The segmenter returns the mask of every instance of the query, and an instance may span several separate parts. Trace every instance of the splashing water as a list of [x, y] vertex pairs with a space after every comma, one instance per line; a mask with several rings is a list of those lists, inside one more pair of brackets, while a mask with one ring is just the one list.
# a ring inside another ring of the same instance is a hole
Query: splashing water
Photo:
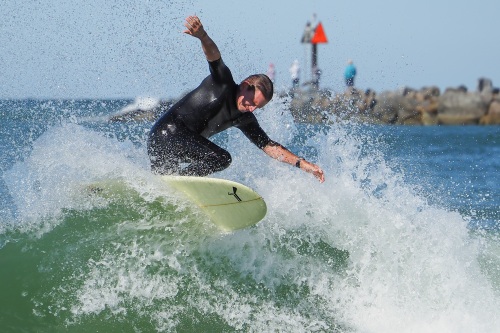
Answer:
[[[310, 175], [268, 158], [235, 129], [217, 138], [234, 156], [231, 167], [213, 176], [245, 183], [261, 194], [268, 204], [268, 214], [258, 226], [227, 234], [221, 233], [198, 211], [184, 202], [151, 175], [144, 143], [148, 125], [127, 124], [114, 127], [94, 119], [63, 121], [50, 127], [31, 143], [30, 152], [2, 174], [16, 212], [2, 223], [0, 259], [13, 274], [0, 276], [4, 283], [13, 283], [0, 309], [7, 309], [6, 302], [14, 302], [16, 311], [5, 315], [10, 327], [22, 324], [18, 317], [29, 318], [21, 325], [51, 330], [219, 331], [356, 332], [498, 332], [499, 322], [495, 313], [500, 304], [499, 282], [500, 252], [497, 234], [469, 230], [467, 218], [441, 204], [434, 204], [433, 183], [414, 185], [396, 163], [384, 155], [384, 145], [363, 126], [350, 123], [315, 126], [295, 125], [287, 109], [287, 101], [277, 99], [257, 115], [262, 126], [272, 138], [325, 169], [326, 181], [323, 185]], [[87, 183], [110, 178], [122, 179], [138, 193], [132, 197], [92, 198], [85, 190]]]

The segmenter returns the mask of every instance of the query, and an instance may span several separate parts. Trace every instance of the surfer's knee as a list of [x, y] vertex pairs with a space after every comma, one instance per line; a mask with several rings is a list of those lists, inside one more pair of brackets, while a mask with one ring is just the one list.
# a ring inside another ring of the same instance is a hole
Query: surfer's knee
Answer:
[[232, 158], [229, 152], [222, 149], [216, 153], [211, 154], [206, 157], [203, 164], [209, 173], [219, 172], [229, 167], [232, 162]]
[[202, 163], [204, 167], [208, 169], [209, 173], [221, 171], [229, 167], [232, 161], [232, 157], [228, 151], [221, 149], [219, 151], [211, 153], [212, 154], [207, 155]]
[[219, 160], [219, 164], [220, 170], [216, 170], [219, 171], [223, 170], [229, 167], [232, 162], [232, 158], [229, 152], [225, 151], [220, 155]]

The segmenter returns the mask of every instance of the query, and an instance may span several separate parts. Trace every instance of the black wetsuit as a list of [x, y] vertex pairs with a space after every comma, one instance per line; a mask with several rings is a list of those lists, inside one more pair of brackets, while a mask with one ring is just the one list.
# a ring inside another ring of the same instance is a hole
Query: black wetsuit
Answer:
[[[238, 128], [256, 145], [261, 149], [272, 142], [260, 126], [255, 116], [250, 112], [242, 112], [237, 109], [236, 96], [238, 85], [234, 82], [231, 72], [221, 59], [209, 63], [210, 75], [196, 88], [171, 107], [154, 125], [150, 133], [148, 143], [148, 151], [153, 171], [162, 174], [174, 174], [204, 176], [227, 168], [231, 162], [231, 154], [207, 139], [211, 136], [234, 126]], [[187, 167], [181, 168], [181, 163], [190, 163]]]

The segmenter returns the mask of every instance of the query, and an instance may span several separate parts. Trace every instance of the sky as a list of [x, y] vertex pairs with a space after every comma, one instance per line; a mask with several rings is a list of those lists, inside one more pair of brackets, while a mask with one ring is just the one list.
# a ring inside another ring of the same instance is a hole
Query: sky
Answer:
[[464, 85], [470, 90], [476, 90], [478, 78], [484, 77], [492, 80], [494, 86], [500, 86], [500, 46], [498, 32], [500, 1], [424, 0], [413, 2], [386, 0], [382, 2], [369, 0], [350, 1], [344, 0], [254, 0], [250, 1], [210, 0], [86, 0], [0, 0], [0, 98], [133, 98], [140, 97], [177, 98], [197, 86], [208, 73], [208, 67], [198, 40], [183, 33], [185, 17], [194, 14], [198, 15], [212, 39], [216, 42], [237, 83], [252, 73], [266, 73], [269, 63], [276, 67], [275, 90], [285, 90], [291, 87], [289, 68], [295, 59], [300, 61], [302, 82], [310, 80], [312, 45], [300, 43], [306, 23], [314, 19], [322, 24], [329, 43], [318, 45], [318, 65], [322, 72], [320, 87], [339, 92], [344, 90], [343, 73], [348, 59], [352, 59], [358, 70], [355, 85], [361, 89], [371, 89], [380, 92], [408, 87], [417, 89], [433, 85], [443, 89]]

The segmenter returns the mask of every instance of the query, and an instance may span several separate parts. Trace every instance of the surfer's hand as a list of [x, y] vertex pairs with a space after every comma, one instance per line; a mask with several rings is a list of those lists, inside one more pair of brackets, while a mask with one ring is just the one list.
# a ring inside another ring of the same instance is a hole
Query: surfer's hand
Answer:
[[302, 160], [300, 164], [300, 168], [305, 171], [309, 173], [312, 173], [322, 184], [325, 180], [324, 173], [322, 169], [318, 166], [305, 160]]
[[194, 37], [198, 38], [201, 42], [202, 48], [207, 60], [211, 62], [215, 61], [221, 58], [220, 52], [217, 46], [207, 33], [204, 28], [200, 20], [197, 16], [190, 16], [186, 18], [185, 26], [187, 29], [183, 32]]
[[184, 26], [188, 29], [184, 30], [184, 33], [191, 35], [199, 39], [201, 39], [208, 35], [204, 28], [200, 20], [197, 16], [190, 16], [186, 18], [186, 21], [184, 25]]

